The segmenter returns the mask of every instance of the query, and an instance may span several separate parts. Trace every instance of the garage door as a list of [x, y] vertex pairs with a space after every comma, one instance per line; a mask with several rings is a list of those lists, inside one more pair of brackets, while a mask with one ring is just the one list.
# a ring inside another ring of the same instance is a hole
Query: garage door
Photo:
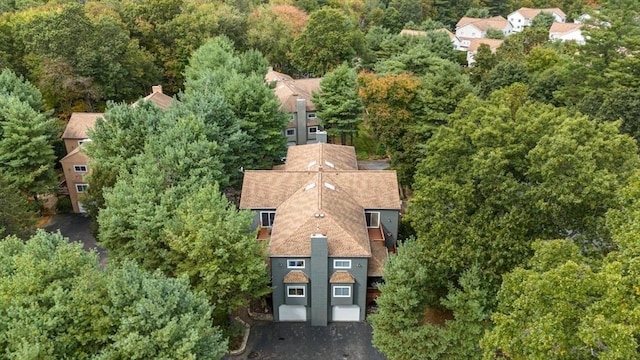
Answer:
[[279, 321], [307, 321], [307, 311], [305, 305], [279, 305]]
[[332, 311], [332, 321], [360, 321], [360, 307], [357, 305], [334, 305]]

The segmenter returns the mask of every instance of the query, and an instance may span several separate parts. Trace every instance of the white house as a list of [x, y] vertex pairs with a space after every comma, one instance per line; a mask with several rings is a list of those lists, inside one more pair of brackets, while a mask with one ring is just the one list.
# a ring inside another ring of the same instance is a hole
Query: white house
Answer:
[[504, 40], [494, 39], [488, 39], [484, 38], [482, 39], [472, 39], [468, 48], [467, 53], [467, 62], [469, 66], [473, 66], [475, 62], [474, 58], [478, 51], [478, 50], [482, 44], [488, 45], [493, 54], [502, 44]]
[[497, 16], [490, 18], [477, 18], [463, 17], [456, 25], [456, 36], [459, 40], [459, 46], [455, 49], [459, 50], [466, 51], [470, 45], [473, 39], [485, 38], [488, 30], [493, 28], [500, 31], [505, 35], [512, 33], [512, 26], [510, 22], [502, 16]]
[[583, 24], [575, 23], [562, 23], [554, 22], [551, 27], [549, 31], [549, 38], [552, 42], [557, 40], [565, 42], [566, 41], [574, 41], [581, 45], [585, 45], [585, 39], [581, 31]]
[[542, 8], [544, 9], [527, 8], [523, 7], [515, 11], [508, 15], [507, 19], [513, 25], [512, 32], [522, 32], [525, 27], [531, 26], [533, 20], [536, 16], [542, 12], [549, 13], [554, 16], [554, 22], [563, 23], [566, 21], [566, 15], [561, 9], [557, 8]]

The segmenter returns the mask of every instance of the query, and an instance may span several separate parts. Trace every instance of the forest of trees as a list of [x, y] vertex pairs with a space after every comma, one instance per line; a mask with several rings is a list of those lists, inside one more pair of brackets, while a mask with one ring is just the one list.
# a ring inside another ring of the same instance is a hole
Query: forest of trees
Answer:
[[[640, 5], [637, 0], [360, 0], [356, 1], [284, 0], [275, 2], [200, 0], [26, 1], [0, 0], [0, 238], [0, 289], [12, 289], [17, 296], [0, 296], [0, 347], [7, 349], [0, 358], [46, 358], [56, 354], [72, 358], [220, 358], [226, 351], [231, 315], [239, 306], [270, 291], [263, 249], [251, 232], [252, 214], [237, 209], [229, 195], [239, 191], [243, 169], [266, 169], [279, 162], [287, 150], [282, 130], [289, 119], [263, 78], [269, 66], [296, 77], [322, 76], [320, 91], [313, 95], [319, 115], [335, 142], [357, 145], [363, 137], [374, 142], [376, 155], [388, 157], [408, 198], [402, 226], [405, 240], [387, 263], [376, 315], [371, 316], [375, 346], [391, 359], [628, 359], [638, 357], [640, 346], [640, 227], [640, 182], [638, 150], [640, 135]], [[104, 120], [98, 120], [85, 150], [91, 159], [86, 202], [100, 244], [110, 253], [107, 270], [98, 270], [95, 258], [58, 236], [34, 231], [40, 195], [56, 192], [56, 163], [62, 156], [59, 136], [71, 112], [104, 111]], [[482, 45], [469, 68], [441, 28], [451, 29], [461, 16], [505, 16], [520, 7], [561, 7], [571, 20], [586, 12], [592, 17], [583, 30], [587, 44], [549, 42], [547, 17], [541, 16], [521, 33], [510, 35], [495, 53]], [[177, 100], [166, 112], [145, 101], [131, 106], [156, 83]], [[426, 36], [400, 36], [402, 28], [426, 31]], [[443, 315], [441, 323], [427, 320], [432, 311]], [[135, 309], [148, 308], [148, 320]], [[171, 348], [158, 344], [168, 338]]]

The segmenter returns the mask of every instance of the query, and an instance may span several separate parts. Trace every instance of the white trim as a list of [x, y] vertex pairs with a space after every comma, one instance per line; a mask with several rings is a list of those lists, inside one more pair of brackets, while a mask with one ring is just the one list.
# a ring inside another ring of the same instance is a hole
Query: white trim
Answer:
[[[365, 219], [366, 219], [367, 214], [371, 214], [371, 225], [367, 224], [367, 227], [370, 228], [378, 228], [380, 225], [380, 212], [372, 211], [365, 211]], [[373, 219], [374, 221], [374, 213], [376, 216], [376, 221], [374, 225]]]
[[77, 183], [79, 184], [75, 184], [76, 192], [81, 193], [85, 192], [89, 185], [85, 183]]
[[307, 113], [307, 118], [309, 119], [313, 119], [317, 118], [317, 117], [315, 112], [309, 112], [311, 113]]
[[93, 141], [89, 138], [85, 138], [85, 139], [78, 140], [78, 145], [80, 145], [86, 142], [91, 142]]
[[305, 260], [303, 259], [288, 259], [287, 262], [287, 268], [292, 269], [304, 269], [305, 267]]
[[[276, 211], [260, 211], [260, 223], [262, 228], [271, 228], [273, 225], [274, 220], [275, 222], [275, 217]], [[263, 222], [263, 218], [264, 214], [268, 214], [269, 222], [269, 223], [265, 225]], [[273, 220], [272, 218], [273, 215]]]
[[[334, 269], [351, 269], [352, 263], [350, 259], [334, 259], [333, 265]], [[343, 265], [338, 265], [338, 262], [341, 262], [348, 263]]]
[[[287, 297], [295, 297], [299, 298], [307, 296], [306, 295], [306, 286], [294, 285], [292, 286], [287, 286]], [[302, 294], [301, 295], [297, 294], [291, 294], [291, 290], [302, 290]]]
[[[309, 134], [313, 134], [315, 135], [319, 130], [317, 126], [310, 126], [312, 127], [308, 127], [308, 132]], [[313, 132], [312, 130], [313, 128]]]
[[88, 169], [86, 165], [73, 165], [74, 171], [74, 172], [83, 173], [87, 172], [87, 168]]
[[[351, 286], [339, 285], [336, 285], [332, 286], [332, 291], [333, 297], [342, 297], [346, 298], [347, 297], [351, 297]], [[338, 290], [338, 289], [342, 290], [347, 289], [347, 293], [346, 295], [342, 294], [336, 294], [336, 290]]]

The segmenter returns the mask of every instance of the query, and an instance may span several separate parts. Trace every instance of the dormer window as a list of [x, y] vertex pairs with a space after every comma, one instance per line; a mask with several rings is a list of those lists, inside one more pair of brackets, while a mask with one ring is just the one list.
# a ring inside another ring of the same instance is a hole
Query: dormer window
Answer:
[[87, 166], [85, 165], [74, 165], [74, 172], [84, 173], [87, 172]]
[[308, 113], [307, 116], [308, 119], [315, 119], [316, 117], [316, 113], [312, 112], [313, 113]]
[[92, 140], [88, 138], [86, 138], [84, 139], [78, 140], [78, 145], [82, 145], [82, 144], [87, 142], [91, 142]]

